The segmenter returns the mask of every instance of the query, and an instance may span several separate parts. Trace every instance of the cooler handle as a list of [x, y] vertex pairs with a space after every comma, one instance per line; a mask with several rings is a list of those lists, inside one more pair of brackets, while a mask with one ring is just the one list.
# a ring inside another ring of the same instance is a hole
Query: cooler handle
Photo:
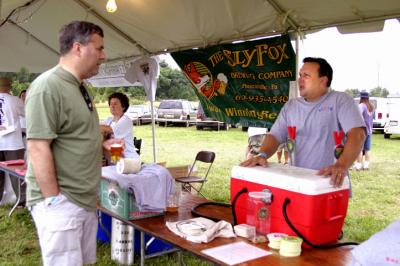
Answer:
[[331, 195], [326, 199], [328, 199], [327, 203], [326, 214], [326, 220], [330, 222], [335, 220], [342, 219], [344, 218], [344, 214], [342, 213], [341, 208], [342, 203], [343, 195], [344, 194], [340, 193], [336, 195]]
[[336, 215], [338, 216], [333, 216], [329, 218], [328, 219], [329, 222], [339, 219], [341, 219], [345, 216], [341, 215]]

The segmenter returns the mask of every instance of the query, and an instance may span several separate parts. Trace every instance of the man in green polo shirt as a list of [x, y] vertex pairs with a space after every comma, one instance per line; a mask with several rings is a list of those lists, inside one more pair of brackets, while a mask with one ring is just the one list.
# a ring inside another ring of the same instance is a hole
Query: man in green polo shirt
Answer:
[[31, 210], [38, 232], [44, 265], [74, 265], [91, 264], [96, 262], [96, 237], [97, 227], [96, 206], [97, 194], [101, 173], [102, 140], [100, 131], [98, 115], [92, 104], [92, 100], [83, 86], [82, 81], [98, 73], [99, 67], [105, 58], [102, 29], [94, 24], [82, 21], [75, 21], [64, 26], [60, 31], [59, 39], [61, 56], [58, 65], [42, 74], [31, 84], [26, 101], [27, 142], [29, 163], [26, 177], [27, 181], [27, 205]]

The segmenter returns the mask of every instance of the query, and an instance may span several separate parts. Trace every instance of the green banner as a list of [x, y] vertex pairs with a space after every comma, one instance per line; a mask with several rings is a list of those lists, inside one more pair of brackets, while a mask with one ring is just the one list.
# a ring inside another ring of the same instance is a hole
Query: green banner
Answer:
[[207, 116], [232, 124], [240, 123], [245, 126], [256, 126], [270, 128], [276, 119], [284, 103], [288, 101], [289, 89], [289, 81], [296, 80], [296, 61], [295, 54], [288, 35], [233, 44], [218, 45], [202, 49], [195, 49], [170, 53], [193, 85]]

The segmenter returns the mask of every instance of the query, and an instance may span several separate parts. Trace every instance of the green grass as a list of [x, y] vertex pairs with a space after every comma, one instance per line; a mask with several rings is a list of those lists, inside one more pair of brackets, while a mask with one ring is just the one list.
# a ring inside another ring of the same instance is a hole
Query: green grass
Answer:
[[104, 103], [106, 102], [102, 103], [98, 103], [96, 104], [96, 108], [98, 112], [100, 120], [102, 120], [110, 116], [111, 116], [110, 109], [109, 111], [108, 103]]
[[[365, 240], [374, 233], [382, 229], [395, 220], [399, 219], [400, 207], [400, 176], [399, 172], [400, 156], [400, 136], [394, 136], [390, 139], [384, 139], [382, 134], [373, 134], [372, 159], [369, 171], [352, 172], [353, 197], [350, 201], [349, 208], [344, 227], [344, 235], [346, 240], [359, 241]], [[229, 187], [230, 169], [244, 159], [245, 148], [247, 143], [247, 134], [240, 129], [231, 129], [227, 131], [198, 131], [193, 127], [156, 127], [157, 161], [166, 161], [168, 166], [191, 164], [198, 150], [213, 150], [216, 154], [216, 160], [210, 174], [210, 179], [204, 187], [205, 196], [213, 200], [225, 202], [229, 202]], [[40, 252], [35, 229], [30, 216], [26, 209], [18, 209], [10, 219], [7, 215], [11, 207], [3, 205], [0, 209], [0, 265], [41, 265]], [[142, 148], [142, 157], [144, 162], [153, 162], [151, 125], [133, 127], [135, 136], [143, 139]], [[110, 246], [98, 244], [98, 265], [116, 265], [110, 258]], [[148, 260], [145, 265], [178, 265], [176, 254]], [[184, 259], [188, 265], [207, 264], [187, 254]], [[107, 106], [98, 109], [102, 117], [109, 115]], [[135, 265], [140, 261], [135, 257]], [[271, 161], [276, 161], [275, 156]]]

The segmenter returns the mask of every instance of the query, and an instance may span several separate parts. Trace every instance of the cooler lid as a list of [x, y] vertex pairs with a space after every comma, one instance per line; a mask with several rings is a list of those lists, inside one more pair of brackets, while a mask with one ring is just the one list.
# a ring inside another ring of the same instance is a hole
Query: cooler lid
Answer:
[[232, 171], [231, 178], [237, 179], [260, 184], [308, 195], [317, 195], [348, 189], [350, 186], [348, 177], [346, 176], [341, 187], [334, 187], [329, 183], [330, 178], [317, 175], [316, 176], [317, 170], [303, 168], [273, 163], [268, 163], [268, 167], [263, 167], [259, 166], [255, 167], [249, 167], [233, 166]]

